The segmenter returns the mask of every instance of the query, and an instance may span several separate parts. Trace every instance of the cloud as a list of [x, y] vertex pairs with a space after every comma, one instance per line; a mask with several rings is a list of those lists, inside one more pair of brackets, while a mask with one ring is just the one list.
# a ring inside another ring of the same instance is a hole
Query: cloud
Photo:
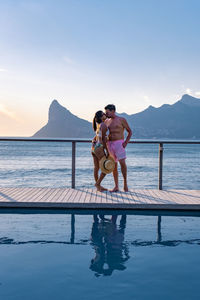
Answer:
[[195, 93], [196, 96], [200, 96], [200, 91], [198, 91], [196, 92]]
[[12, 111], [11, 111], [8, 109], [2, 104], [0, 104], [0, 113], [2, 113], [8, 117], [16, 121], [20, 121], [19, 120], [16, 116], [16, 114]]
[[3, 68], [0, 68], [0, 72], [6, 72], [9, 71]]
[[187, 94], [191, 94], [192, 92], [190, 88], [187, 88], [186, 91]]

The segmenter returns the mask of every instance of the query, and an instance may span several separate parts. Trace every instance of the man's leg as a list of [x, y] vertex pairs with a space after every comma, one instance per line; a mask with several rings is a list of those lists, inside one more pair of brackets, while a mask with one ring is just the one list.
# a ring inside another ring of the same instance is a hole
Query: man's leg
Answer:
[[114, 182], [115, 182], [115, 186], [113, 190], [111, 190], [111, 192], [115, 192], [119, 191], [118, 178], [118, 165], [116, 161], [115, 163], [115, 168], [113, 172]]
[[127, 192], [128, 192], [127, 179], [127, 168], [125, 159], [123, 159], [119, 160], [119, 162], [121, 167], [121, 171], [123, 176], [124, 182], [124, 191]]
[[115, 226], [116, 224], [116, 223], [118, 215], [112, 215], [111, 220], [111, 221]]

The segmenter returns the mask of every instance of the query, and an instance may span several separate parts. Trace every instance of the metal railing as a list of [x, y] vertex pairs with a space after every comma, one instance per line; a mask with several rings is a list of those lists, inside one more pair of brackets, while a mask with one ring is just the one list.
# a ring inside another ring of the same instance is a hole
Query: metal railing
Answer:
[[[0, 141], [5, 141], [14, 142], [18, 141], [25, 142], [56, 142], [71, 143], [72, 145], [72, 163], [71, 182], [71, 186], [74, 190], [75, 186], [76, 172], [76, 143], [91, 143], [91, 139], [76, 139], [54, 138], [8, 138], [0, 137]], [[133, 144], [156, 144], [159, 146], [158, 151], [158, 189], [162, 191], [163, 185], [163, 160], [164, 144], [200, 144], [200, 141], [196, 141], [192, 140], [188, 141], [180, 140], [181, 141], [159, 140], [134, 140], [136, 141], [131, 141], [128, 143]]]

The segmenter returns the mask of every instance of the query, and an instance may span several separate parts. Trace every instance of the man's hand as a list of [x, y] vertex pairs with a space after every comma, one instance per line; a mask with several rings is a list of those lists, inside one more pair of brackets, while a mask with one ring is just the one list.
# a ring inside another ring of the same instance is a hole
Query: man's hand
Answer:
[[126, 149], [127, 144], [126, 140], [125, 143], [124, 141], [122, 145], [124, 149], [125, 147]]
[[127, 122], [126, 119], [122, 118], [122, 123], [124, 128], [125, 128], [128, 133], [128, 135], [125, 142], [122, 144], [124, 148], [126, 147], [132, 135], [132, 131]]

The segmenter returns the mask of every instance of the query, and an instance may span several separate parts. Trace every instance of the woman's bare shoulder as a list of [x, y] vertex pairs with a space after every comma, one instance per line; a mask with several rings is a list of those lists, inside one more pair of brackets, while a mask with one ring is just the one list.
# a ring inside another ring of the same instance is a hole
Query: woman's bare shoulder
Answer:
[[106, 127], [108, 126], [104, 123], [106, 122], [102, 122], [101, 124], [101, 128], [104, 129], [108, 128]]

